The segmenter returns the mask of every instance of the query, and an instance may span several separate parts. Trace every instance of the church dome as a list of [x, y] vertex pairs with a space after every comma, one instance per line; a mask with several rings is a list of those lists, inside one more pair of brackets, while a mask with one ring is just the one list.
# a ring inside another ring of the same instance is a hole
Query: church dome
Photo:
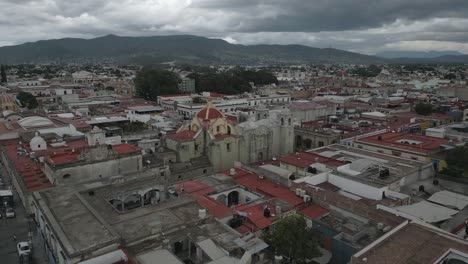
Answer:
[[211, 101], [208, 101], [207, 105], [196, 114], [196, 115], [199, 119], [206, 120], [213, 119], [224, 118], [224, 115], [218, 110], [214, 107]]

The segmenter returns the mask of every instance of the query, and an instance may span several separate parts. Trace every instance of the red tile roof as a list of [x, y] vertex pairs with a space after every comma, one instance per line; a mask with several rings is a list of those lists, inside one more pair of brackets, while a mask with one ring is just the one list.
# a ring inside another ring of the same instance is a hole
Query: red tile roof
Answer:
[[16, 141], [5, 146], [6, 154], [21, 178], [26, 189], [26, 191], [31, 192], [51, 187], [52, 185], [45, 175], [42, 170], [44, 164], [40, 163], [37, 163], [30, 158], [29, 156], [19, 155], [17, 149], [20, 145], [19, 146]]
[[[450, 140], [414, 134], [406, 133], [396, 133], [389, 132], [381, 134], [375, 135], [359, 139], [357, 142], [369, 143], [375, 145], [379, 145], [383, 147], [388, 147], [420, 153], [427, 154], [440, 149], [441, 145], [448, 144]], [[412, 140], [417, 141], [422, 143], [419, 144], [412, 144], [397, 142], [403, 140]]]
[[61, 165], [71, 163], [77, 161], [78, 161], [79, 153], [62, 153], [48, 158], [47, 161], [52, 165]]
[[73, 123], [73, 126], [75, 126], [75, 128], [91, 128], [92, 126], [83, 121], [81, 121]]
[[133, 145], [127, 144], [120, 144], [118, 145], [113, 145], [112, 148], [115, 151], [119, 154], [127, 154], [140, 152], [142, 150], [138, 147]]
[[315, 204], [312, 204], [298, 211], [302, 214], [307, 217], [311, 219], [317, 219], [327, 214], [330, 211], [320, 206]]
[[[235, 211], [245, 213], [247, 214], [246, 218], [247, 218], [249, 222], [255, 225], [256, 229], [263, 229], [268, 227], [277, 219], [276, 215], [276, 209], [274, 205], [269, 201], [258, 204], [251, 205], [251, 204], [236, 206]], [[270, 208], [270, 212], [271, 216], [266, 218], [264, 215], [264, 206], [268, 206]], [[251, 230], [254, 231], [256, 230]]]
[[210, 92], [210, 97], [222, 98], [222, 97], [226, 96], [226, 94], [222, 94], [214, 92]]
[[226, 115], [226, 119], [234, 123], [235, 125], [237, 122], [237, 117], [236, 116]]
[[322, 156], [318, 154], [305, 152], [300, 152], [298, 153], [293, 153], [279, 158], [280, 162], [286, 163], [294, 166], [300, 168], [306, 168], [315, 163], [321, 163], [336, 167], [346, 164], [344, 162], [334, 159]]
[[250, 164], [251, 166], [255, 166], [256, 167], [268, 164], [272, 165], [277, 166], [279, 167], [280, 165], [280, 161], [276, 159], [276, 160], [260, 161]]
[[168, 134], [167, 136], [170, 138], [177, 140], [186, 141], [184, 140], [189, 140], [193, 139], [197, 132], [190, 130], [184, 130], [173, 134]]
[[223, 218], [232, 214], [232, 210], [223, 204], [219, 203], [206, 194], [216, 191], [212, 187], [196, 180], [191, 180], [179, 184], [175, 187], [178, 193], [186, 193], [190, 195], [195, 198], [200, 205], [205, 208], [217, 218]]
[[[242, 169], [236, 168], [236, 176], [234, 176], [234, 181], [250, 190], [260, 193], [270, 198], [276, 197], [281, 199], [285, 201], [295, 207], [303, 203], [303, 199], [295, 195], [295, 192], [281, 185], [274, 183], [267, 179], [260, 179], [257, 174], [253, 173], [247, 171]], [[227, 171], [220, 172], [229, 176], [231, 171], [227, 170]]]

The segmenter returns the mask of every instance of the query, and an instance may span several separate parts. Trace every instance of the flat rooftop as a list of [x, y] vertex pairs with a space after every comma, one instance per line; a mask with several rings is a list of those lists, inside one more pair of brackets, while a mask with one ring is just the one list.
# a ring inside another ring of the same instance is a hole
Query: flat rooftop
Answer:
[[405, 222], [375, 242], [353, 256], [352, 263], [389, 263], [412, 264], [443, 263], [440, 258], [447, 254], [450, 249], [454, 249], [462, 252], [468, 254], [468, 241], [466, 241], [436, 228], [416, 223], [407, 223]]
[[[63, 242], [66, 250], [70, 255], [82, 252], [90, 252], [117, 243], [125, 246], [134, 254], [156, 247], [163, 242], [162, 236], [169, 239], [186, 239], [189, 232], [195, 242], [210, 238], [226, 249], [233, 249], [237, 247], [233, 241], [239, 236], [229, 231], [212, 219], [209, 215], [204, 219], [199, 219], [199, 209], [204, 209], [191, 195], [181, 195], [175, 196], [164, 192], [164, 186], [160, 180], [153, 177], [146, 177], [120, 183], [108, 179], [65, 187], [59, 187], [35, 193], [35, 199], [43, 209], [47, 218], [51, 223], [51, 227]], [[144, 195], [153, 190], [161, 190], [159, 202], [119, 212], [110, 202], [114, 199], [128, 199], [135, 194]]]
[[387, 165], [395, 167], [417, 168], [418, 167], [430, 163], [428, 162], [423, 162], [380, 153], [343, 145], [338, 144], [334, 144], [308, 151], [327, 157], [342, 161], [353, 161], [359, 159], [370, 159], [383, 162]]
[[144, 105], [146, 106], [134, 106], [126, 107], [127, 109], [132, 110], [138, 112], [161, 112], [165, 110], [162, 107], [149, 105]]
[[101, 247], [117, 243], [119, 237], [89, 205], [82, 199], [80, 194], [71, 187], [58, 188], [50, 189], [39, 193], [35, 193], [35, 197], [48, 219], [53, 219], [50, 223], [52, 229], [62, 243], [68, 255], [78, 254], [83, 251], [92, 250], [96, 247]]
[[358, 139], [355, 143], [367, 143], [384, 147], [388, 147], [403, 150], [415, 152], [423, 154], [428, 154], [435, 151], [439, 150], [441, 146], [449, 143], [449, 140], [445, 139], [426, 136], [414, 134], [406, 133], [395, 133], [389, 132]]

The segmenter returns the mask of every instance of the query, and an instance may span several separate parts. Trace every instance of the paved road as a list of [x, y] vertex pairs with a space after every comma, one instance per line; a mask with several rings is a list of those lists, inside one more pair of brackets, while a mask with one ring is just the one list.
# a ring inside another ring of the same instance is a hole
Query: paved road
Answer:
[[[17, 217], [7, 219], [2, 211], [0, 222], [0, 264], [16, 264], [20, 263], [16, 248], [17, 243], [21, 241], [28, 241], [29, 230], [31, 230], [33, 237], [33, 264], [46, 264], [44, 250], [39, 238], [37, 237], [37, 233], [35, 225], [33, 221], [29, 219], [27, 214], [17, 194], [14, 192], [15, 212]], [[8, 188], [8, 181], [4, 169], [0, 167], [0, 173], [6, 188]], [[14, 240], [14, 235], [16, 235], [17, 241]]]

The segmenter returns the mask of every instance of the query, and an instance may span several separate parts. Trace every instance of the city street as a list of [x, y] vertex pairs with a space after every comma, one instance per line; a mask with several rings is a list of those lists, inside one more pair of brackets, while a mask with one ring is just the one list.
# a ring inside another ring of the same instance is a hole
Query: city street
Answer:
[[[33, 243], [32, 247], [33, 253], [33, 263], [38, 264], [42, 264], [47, 263], [44, 252], [45, 251], [38, 238], [35, 225], [32, 219], [30, 220], [17, 194], [14, 193], [15, 210], [16, 216], [15, 218], [6, 218], [4, 213], [2, 210], [2, 217], [0, 220], [0, 263], [5, 264], [15, 264], [20, 262], [16, 248], [17, 243], [23, 241], [29, 241], [28, 235], [30, 229], [33, 236]], [[1, 168], [0, 172], [6, 187], [4, 188], [8, 188], [8, 179], [3, 168]], [[16, 242], [14, 239], [14, 235], [16, 235]]]

